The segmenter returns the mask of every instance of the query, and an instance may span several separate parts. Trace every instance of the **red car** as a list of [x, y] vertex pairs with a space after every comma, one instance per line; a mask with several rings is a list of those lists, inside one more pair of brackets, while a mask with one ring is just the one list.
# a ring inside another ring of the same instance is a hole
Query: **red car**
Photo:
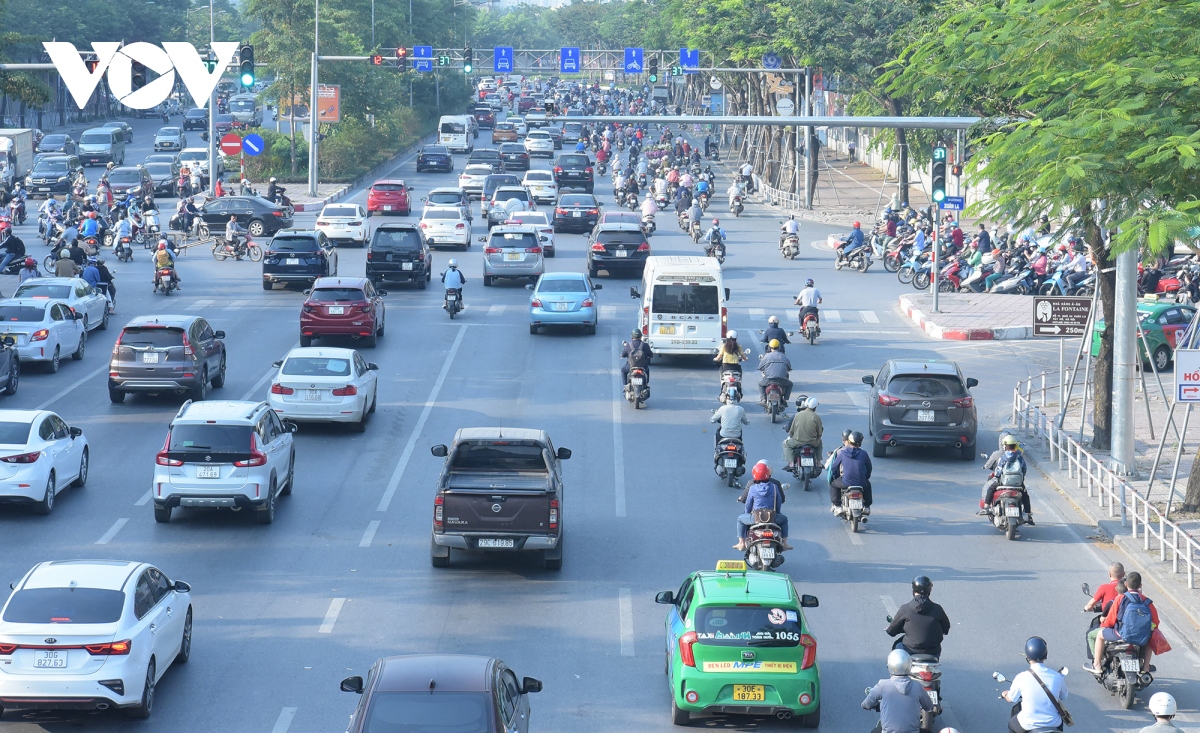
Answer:
[[369, 192], [367, 202], [367, 210], [369, 216], [375, 213], [397, 213], [406, 216], [410, 214], [410, 198], [409, 193], [414, 189], [406, 185], [402, 179], [383, 179], [374, 183]]
[[315, 281], [302, 308], [300, 318], [301, 346], [310, 346], [314, 338], [329, 336], [346, 336], [363, 340], [366, 346], [376, 347], [378, 337], [383, 336], [385, 327], [385, 307], [383, 300], [386, 291], [376, 289], [368, 278], [323, 277]]

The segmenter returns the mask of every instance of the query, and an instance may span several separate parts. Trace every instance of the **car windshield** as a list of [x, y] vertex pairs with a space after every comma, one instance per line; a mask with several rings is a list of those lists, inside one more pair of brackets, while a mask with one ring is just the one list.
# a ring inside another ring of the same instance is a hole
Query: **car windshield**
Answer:
[[549, 182], [553, 180], [552, 174], [548, 172], [543, 172], [540, 171], [536, 172], [530, 172], [525, 178], [526, 181], [531, 182]]
[[173, 175], [173, 169], [171, 163], [150, 163], [145, 166], [148, 172], [153, 176], [162, 176]]
[[45, 135], [40, 143], [44, 146], [59, 146], [65, 144], [66, 140], [66, 135]]
[[592, 207], [596, 206], [595, 200], [591, 195], [572, 194], [561, 196], [558, 202], [559, 206], [585, 206]]
[[414, 251], [420, 249], [420, 238], [417, 231], [409, 229], [397, 230], [377, 229], [374, 233], [371, 245], [373, 250]]
[[243, 453], [249, 449], [253, 428], [248, 425], [191, 424], [181, 424], [172, 426], [169, 435], [169, 452]]
[[62, 173], [68, 171], [68, 161], [65, 159], [51, 159], [39, 161], [35, 166], [32, 172], [35, 174], [46, 173]]
[[112, 171], [109, 175], [109, 180], [110, 184], [124, 184], [139, 183], [141, 179], [140, 171], [136, 169], [118, 169]]
[[0, 305], [0, 321], [9, 322], [40, 322], [44, 320], [45, 311], [44, 307], [18, 305]]
[[219, 114], [215, 119], [216, 124], [221, 124], [223, 123], [228, 124], [233, 122], [233, 116], [230, 114]]
[[640, 245], [644, 240], [643, 235], [639, 232], [609, 231], [602, 231], [597, 235], [597, 239], [600, 243], [609, 244]]
[[579, 155], [569, 155], [560, 157], [558, 164], [560, 166], [570, 166], [585, 167], [590, 165], [590, 160], [587, 156]]
[[526, 471], [547, 472], [542, 446], [534, 444], [524, 444], [514, 441], [502, 443], [462, 443], [457, 446], [451, 464], [451, 471]]
[[542, 293], [587, 293], [587, 288], [584, 282], [579, 279], [544, 279], [538, 287], [538, 291]]
[[112, 138], [111, 134], [105, 133], [86, 133], [81, 136], [80, 142], [83, 144], [107, 144], [112, 142]]
[[376, 692], [372, 694], [362, 729], [363, 733], [486, 733], [491, 730], [489, 719], [490, 698], [485, 694], [477, 692], [423, 692]]
[[203, 162], [207, 160], [207, 155], [203, 152], [189, 152], [185, 151], [180, 156], [181, 162]]
[[524, 147], [518, 143], [506, 143], [501, 146], [501, 152], [508, 154], [524, 154], [525, 152]]
[[461, 219], [461, 213], [456, 209], [430, 209], [425, 212], [422, 218], [424, 220], [457, 220]]
[[514, 126], [510, 123], [498, 123], [495, 127], [495, 131], [502, 131], [509, 132], [515, 130]]
[[69, 285], [41, 284], [37, 283], [28, 283], [19, 287], [13, 295], [14, 298], [38, 298], [69, 299], [73, 291], [73, 287]]
[[331, 206], [324, 207], [321, 217], [356, 217], [358, 213], [356, 206]]
[[536, 130], [529, 133], [526, 139], [540, 139], [547, 140], [551, 137], [548, 132], [540, 131], [541, 130]]
[[655, 313], [668, 314], [719, 314], [719, 305], [718, 288], [714, 285], [686, 284], [656, 284], [653, 289], [652, 309]]
[[[695, 627], [698, 643], [722, 646], [782, 647], [798, 647], [803, 632], [797, 610], [765, 606], [737, 606], [701, 607], [696, 610]], [[792, 670], [778, 670], [795, 672], [794, 662], [776, 662], [776, 664], [792, 664]]]
[[207, 116], [207, 110], [199, 108], [195, 108], [187, 111], [185, 117], [194, 119], [198, 118], [203, 118]]
[[333, 302], [364, 301], [367, 299], [360, 288], [320, 288], [312, 290], [309, 296], [309, 300], [315, 302]]
[[531, 248], [535, 248], [539, 246], [538, 237], [536, 234], [528, 232], [503, 232], [501, 233], [493, 232], [492, 236], [488, 245], [491, 248], [527, 249]]
[[252, 112], [255, 110], [256, 104], [254, 100], [235, 100], [237, 99], [229, 101], [229, 108], [234, 111], [243, 112]]
[[499, 158], [499, 150], [477, 150], [470, 155], [470, 160], [494, 160]]
[[183, 330], [179, 328], [145, 327], [126, 327], [119, 340], [121, 344], [143, 348], [145, 347], [164, 348], [183, 346]]
[[528, 201], [529, 197], [527, 192], [522, 190], [499, 189], [495, 191], [493, 199], [496, 202], [505, 201], [515, 199], [522, 201]]
[[282, 374], [292, 376], [350, 376], [350, 359], [342, 358], [316, 357], [294, 357], [288, 359], [283, 365]]
[[179, 136], [180, 132], [180, 128], [171, 127], [163, 128], [158, 132], [158, 136], [171, 138]]
[[17, 591], [8, 601], [3, 620], [9, 623], [42, 624], [108, 624], [120, 621], [125, 601], [124, 591], [116, 590], [74, 587], [76, 588], [30, 588]]
[[372, 187], [375, 192], [397, 192], [405, 190], [405, 185], [402, 183], [377, 183]]
[[532, 224], [549, 226], [549, 223], [544, 213], [538, 212], [514, 212], [510, 217], [511, 220], [526, 224]]
[[440, 133], [444, 134], [459, 135], [465, 134], [466, 131], [464, 123], [458, 122], [443, 122], [440, 126]]
[[462, 196], [455, 192], [442, 192], [440, 193], [432, 193], [428, 195], [426, 203], [430, 205], [438, 204], [443, 205], [460, 205], [462, 202]]
[[31, 427], [31, 423], [23, 422], [0, 422], [0, 444], [13, 445], [26, 445]]
[[897, 375], [892, 377], [886, 390], [891, 394], [898, 396], [906, 396], [927, 398], [948, 397], [960, 397], [965, 395], [965, 390], [961, 382], [956, 376], [948, 375], [920, 374], [916, 375]]
[[272, 241], [270, 245], [270, 249], [275, 251], [292, 252], [309, 252], [318, 250], [316, 238], [311, 236], [276, 236]]
[[427, 155], [448, 155], [448, 149], [442, 146], [428, 146], [422, 151]]

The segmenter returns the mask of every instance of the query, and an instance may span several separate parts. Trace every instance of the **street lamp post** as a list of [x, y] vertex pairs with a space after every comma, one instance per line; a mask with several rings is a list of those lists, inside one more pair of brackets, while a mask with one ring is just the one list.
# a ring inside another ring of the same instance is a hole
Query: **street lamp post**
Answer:
[[309, 172], [308, 179], [310, 196], [317, 197], [318, 181], [318, 173], [317, 169], [318, 159], [318, 73], [319, 51], [319, 0], [314, 1], [314, 48], [311, 68], [309, 117], [310, 121], [309, 140]]
[[[215, 136], [216, 96], [216, 85], [214, 85], [210, 94], [208, 109], [208, 129], [209, 195], [215, 197], [215, 190], [217, 175], [217, 142]], [[213, 0], [209, 0], [210, 22], [210, 53], [215, 40], [215, 10], [213, 4]]]

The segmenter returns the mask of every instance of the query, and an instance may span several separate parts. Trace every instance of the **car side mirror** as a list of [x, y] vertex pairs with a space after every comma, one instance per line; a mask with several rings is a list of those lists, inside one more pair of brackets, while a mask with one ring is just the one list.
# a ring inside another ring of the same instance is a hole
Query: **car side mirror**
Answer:
[[661, 604], [668, 604], [673, 605], [675, 602], [673, 591], [667, 590], [658, 593], [655, 598], [655, 602]]
[[302, 291], [304, 295], [309, 296], [307, 295], [311, 295], [312, 291], [311, 289], [306, 289]]
[[640, 295], [637, 288], [631, 285], [630, 290], [630, 295], [631, 299], [640, 299]]
[[214, 334], [214, 338], [219, 339], [223, 339], [226, 337], [226, 333], [222, 330], [217, 330]]
[[482, 243], [486, 243], [487, 239], [486, 237], [480, 236], [477, 241]]
[[557, 449], [556, 455], [559, 460], [565, 460], [570, 459], [572, 455], [572, 450], [565, 448], [561, 447]]
[[446, 457], [448, 454], [448, 449], [446, 445], [442, 444], [439, 444], [431, 447], [431, 452], [433, 456], [438, 457]]
[[415, 190], [415, 187], [410, 186], [406, 188], [408, 192], [411, 192]]
[[72, 439], [80, 437], [83, 435], [83, 429], [76, 427], [69, 427], [69, 433]]
[[531, 292], [534, 288], [533, 284], [526, 284], [525, 287], [527, 290], [531, 290]]
[[284, 430], [290, 433], [296, 433], [299, 427], [298, 424], [288, 419], [281, 420]]
[[967, 378], [966, 382], [967, 388], [973, 388], [979, 384], [978, 380], [974, 378]]
[[182, 593], [191, 591], [191, 585], [185, 582], [176, 580], [172, 585], [172, 588], [174, 591]]
[[75, 321], [83, 320], [84, 316], [85, 315], [79, 312], [75, 311], [73, 313], [73, 317]]
[[801, 596], [801, 607], [806, 608], [815, 608], [819, 606], [819, 599], [815, 596], [806, 594]]
[[521, 692], [524, 694], [541, 692], [542, 688], [542, 681], [529, 677], [523, 677], [521, 685]]
[[593, 283], [592, 289], [597, 291], [603, 289], [603, 285], [598, 283], [594, 284]]
[[724, 288], [724, 296], [727, 301], [730, 299], [730, 289], [728, 288]]
[[274, 362], [273, 361], [272, 366], [275, 368], [279, 368], [283, 365], [283, 360], [278, 360]]
[[368, 369], [372, 371], [377, 371], [379, 370], [379, 366], [375, 363], [368, 363]]
[[421, 197], [420, 201], [421, 200], [423, 202], [427, 201], [427, 197]]
[[377, 293], [379, 296], [383, 297], [388, 295], [388, 291], [384, 290], [378, 290]]
[[866, 375], [861, 378], [861, 382], [869, 386], [874, 386], [874, 375]]
[[342, 680], [340, 684], [340, 690], [346, 692], [353, 692], [359, 694], [363, 694], [363, 678], [360, 676], [351, 676]]

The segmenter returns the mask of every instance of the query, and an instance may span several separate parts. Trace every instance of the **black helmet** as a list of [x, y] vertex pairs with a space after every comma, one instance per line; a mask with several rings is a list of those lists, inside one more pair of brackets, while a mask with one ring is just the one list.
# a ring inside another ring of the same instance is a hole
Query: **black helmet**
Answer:
[[1046, 641], [1040, 637], [1034, 636], [1027, 640], [1024, 651], [1026, 659], [1031, 662], [1044, 662], [1048, 656], [1048, 647]]
[[640, 329], [634, 329], [631, 334], [631, 338], [639, 341], [642, 337], [642, 333]]
[[917, 576], [912, 582], [912, 591], [914, 595], [919, 595], [930, 596], [933, 586], [933, 582], [929, 577], [921, 575], [923, 576]]
[[851, 429], [845, 429], [842, 433], [842, 441], [845, 442], [850, 439], [853, 432]]
[[854, 431], [850, 433], [849, 439], [852, 445], [857, 446], [861, 446], [864, 438], [862, 432]]

